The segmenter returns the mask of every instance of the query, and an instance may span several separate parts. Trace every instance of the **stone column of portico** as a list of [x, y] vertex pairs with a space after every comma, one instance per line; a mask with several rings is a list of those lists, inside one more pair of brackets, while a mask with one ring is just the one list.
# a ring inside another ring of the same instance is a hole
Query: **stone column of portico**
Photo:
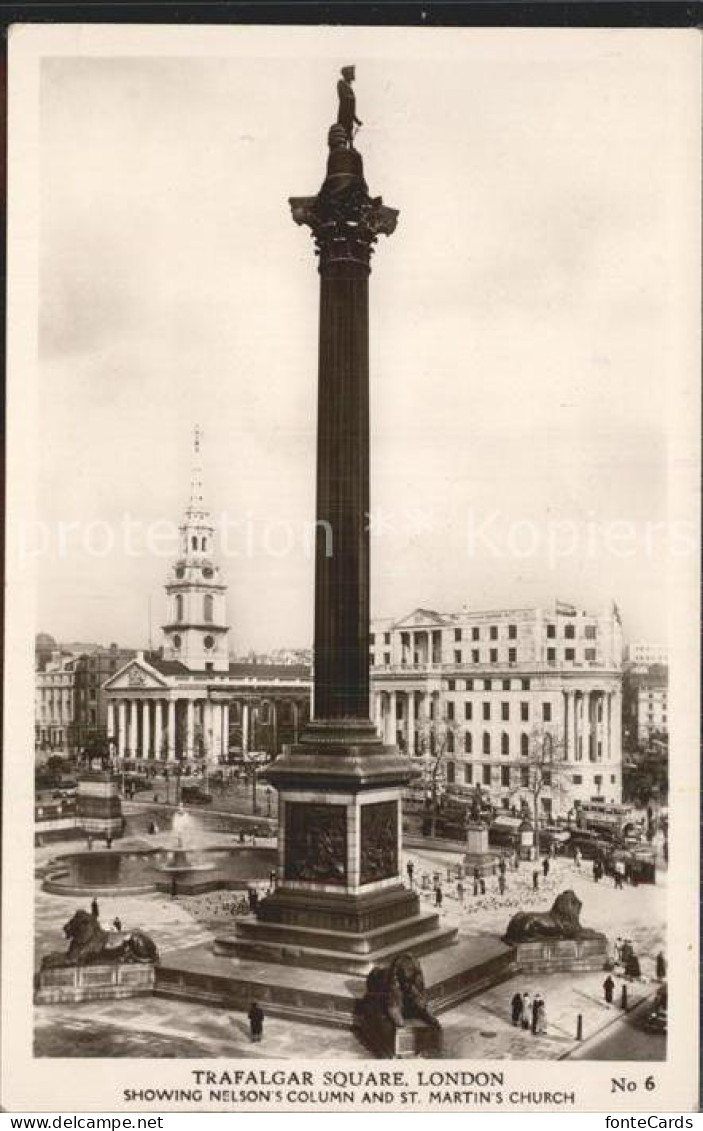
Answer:
[[397, 725], [396, 692], [393, 690], [388, 693], [388, 729], [386, 739], [387, 745], [395, 745], [397, 737]]
[[160, 698], [154, 701], [154, 758], [159, 761], [163, 760], [163, 702]]
[[408, 752], [411, 757], [415, 755], [415, 691], [409, 691], [406, 696], [407, 716], [407, 738]]
[[126, 703], [124, 699], [120, 699], [118, 706], [118, 754], [120, 759], [124, 759], [127, 746], [127, 728]]
[[193, 698], [187, 700], [186, 744], [186, 759], [193, 759], [194, 749], [195, 706]]
[[221, 754], [227, 760], [229, 753], [229, 739], [230, 717], [230, 707], [229, 702], [224, 702], [222, 706]]
[[113, 700], [108, 700], [107, 707], [107, 734], [108, 740], [114, 742], [117, 737], [115, 725], [115, 704]]
[[147, 698], [142, 701], [142, 756], [147, 760], [150, 756], [150, 702]]
[[244, 701], [241, 706], [241, 725], [242, 741], [241, 739], [242, 753], [244, 756], [248, 755], [249, 749], [249, 729], [250, 709], [248, 701]]
[[128, 743], [129, 757], [136, 758], [137, 754], [138, 738], [138, 723], [137, 712], [138, 706], [136, 698], [129, 701], [129, 741]]
[[167, 761], [174, 761], [176, 757], [176, 700], [172, 697], [168, 702], [167, 729]]
[[569, 722], [571, 717], [570, 690], [563, 690], [563, 717], [564, 739], [564, 760], [568, 761], [571, 754], [571, 742], [569, 732]]
[[607, 690], [604, 694], [604, 700], [603, 755], [604, 761], [610, 762], [611, 758], [611, 737], [612, 715], [612, 692]]

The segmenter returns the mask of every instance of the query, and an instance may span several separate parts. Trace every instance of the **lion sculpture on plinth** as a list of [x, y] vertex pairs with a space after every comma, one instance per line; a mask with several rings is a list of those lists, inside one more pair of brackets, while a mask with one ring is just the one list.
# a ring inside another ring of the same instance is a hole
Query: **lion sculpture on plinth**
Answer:
[[511, 917], [504, 939], [506, 943], [513, 944], [545, 940], [574, 940], [588, 938], [603, 938], [601, 933], [581, 926], [580, 922], [581, 902], [572, 889], [559, 893], [549, 912], [520, 912]]
[[367, 976], [366, 994], [360, 1005], [362, 1013], [369, 1014], [373, 1012], [387, 1016], [397, 1028], [403, 1028], [407, 1019], [415, 1018], [423, 1021], [434, 1028], [440, 1028], [440, 1023], [429, 1007], [423, 974], [419, 962], [411, 953], [405, 952], [394, 958], [389, 967], [374, 967]]
[[43, 957], [41, 965], [42, 969], [104, 963], [159, 963], [158, 950], [150, 936], [139, 930], [132, 931], [118, 946], [112, 947], [108, 946], [109, 934], [101, 928], [99, 921], [85, 910], [79, 909], [63, 927], [64, 933], [70, 941], [67, 953], [53, 952]]

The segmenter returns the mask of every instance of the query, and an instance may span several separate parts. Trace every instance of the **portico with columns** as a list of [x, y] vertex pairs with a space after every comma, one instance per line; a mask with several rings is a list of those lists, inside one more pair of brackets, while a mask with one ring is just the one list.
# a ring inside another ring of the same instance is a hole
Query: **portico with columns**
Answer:
[[190, 494], [180, 527], [179, 550], [165, 583], [167, 617], [163, 626], [164, 646], [158, 652], [140, 652], [109, 679], [102, 687], [108, 699], [107, 732], [112, 751], [121, 767], [148, 764], [222, 765], [260, 751], [276, 757], [286, 742], [296, 742], [310, 714], [311, 673], [307, 665], [233, 662], [228, 655], [229, 626], [226, 614], [226, 587], [215, 559], [215, 525], [204, 503], [200, 431], [196, 426], [193, 446]]

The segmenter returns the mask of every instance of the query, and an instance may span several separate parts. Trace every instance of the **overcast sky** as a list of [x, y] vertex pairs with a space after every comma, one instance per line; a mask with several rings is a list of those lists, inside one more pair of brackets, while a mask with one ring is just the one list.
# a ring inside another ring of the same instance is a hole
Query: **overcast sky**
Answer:
[[[142, 525], [179, 518], [188, 495], [190, 431], [197, 420], [204, 430], [205, 495], [214, 513], [247, 520], [252, 547], [224, 560], [234, 651], [310, 643], [313, 561], [305, 552], [303, 528], [313, 519], [318, 279], [310, 235], [291, 222], [287, 196], [313, 194], [323, 179], [327, 128], [335, 117], [337, 68], [356, 61], [360, 149], [370, 190], [401, 211], [396, 234], [376, 247], [371, 284], [372, 511], [372, 609], [377, 616], [401, 616], [417, 605], [445, 609], [533, 605], [558, 597], [592, 609], [617, 600], [628, 636], [660, 641], [666, 633], [665, 546], [661, 531], [647, 547], [647, 525], [666, 519], [668, 395], [680, 265], [681, 90], [665, 52], [641, 52], [641, 37], [573, 37], [568, 50], [547, 50], [537, 34], [486, 41], [474, 33], [454, 33], [452, 49], [434, 58], [351, 54], [352, 40], [326, 53], [288, 51], [288, 58], [226, 57], [230, 32], [222, 28], [222, 58], [52, 58], [41, 64], [40, 401], [39, 517], [48, 524], [52, 546], [39, 560], [38, 627], [62, 638], [146, 644], [148, 598], [157, 643], [169, 557], [140, 553], [88, 554], [76, 533], [59, 553], [57, 524], [107, 522], [118, 535], [124, 514]], [[575, 523], [578, 551], [554, 562], [549, 556], [550, 523]], [[619, 519], [633, 524], [632, 550], [623, 556], [601, 545]], [[487, 521], [486, 538], [468, 536]]]

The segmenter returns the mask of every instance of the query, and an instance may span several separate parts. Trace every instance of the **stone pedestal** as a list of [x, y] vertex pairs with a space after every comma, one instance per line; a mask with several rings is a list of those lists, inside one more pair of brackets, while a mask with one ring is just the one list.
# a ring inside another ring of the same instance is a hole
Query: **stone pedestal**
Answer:
[[41, 971], [37, 976], [35, 1003], [42, 1004], [74, 1003], [105, 999], [117, 999], [153, 993], [155, 983], [155, 967], [153, 963], [123, 964], [113, 962], [50, 968]]
[[79, 776], [76, 809], [77, 823], [87, 835], [115, 839], [122, 836], [124, 824], [117, 776], [107, 771], [92, 771]]
[[467, 853], [471, 856], [481, 856], [487, 854], [489, 849], [488, 834], [488, 830], [487, 826], [479, 822], [472, 822], [467, 825], [466, 836]]

